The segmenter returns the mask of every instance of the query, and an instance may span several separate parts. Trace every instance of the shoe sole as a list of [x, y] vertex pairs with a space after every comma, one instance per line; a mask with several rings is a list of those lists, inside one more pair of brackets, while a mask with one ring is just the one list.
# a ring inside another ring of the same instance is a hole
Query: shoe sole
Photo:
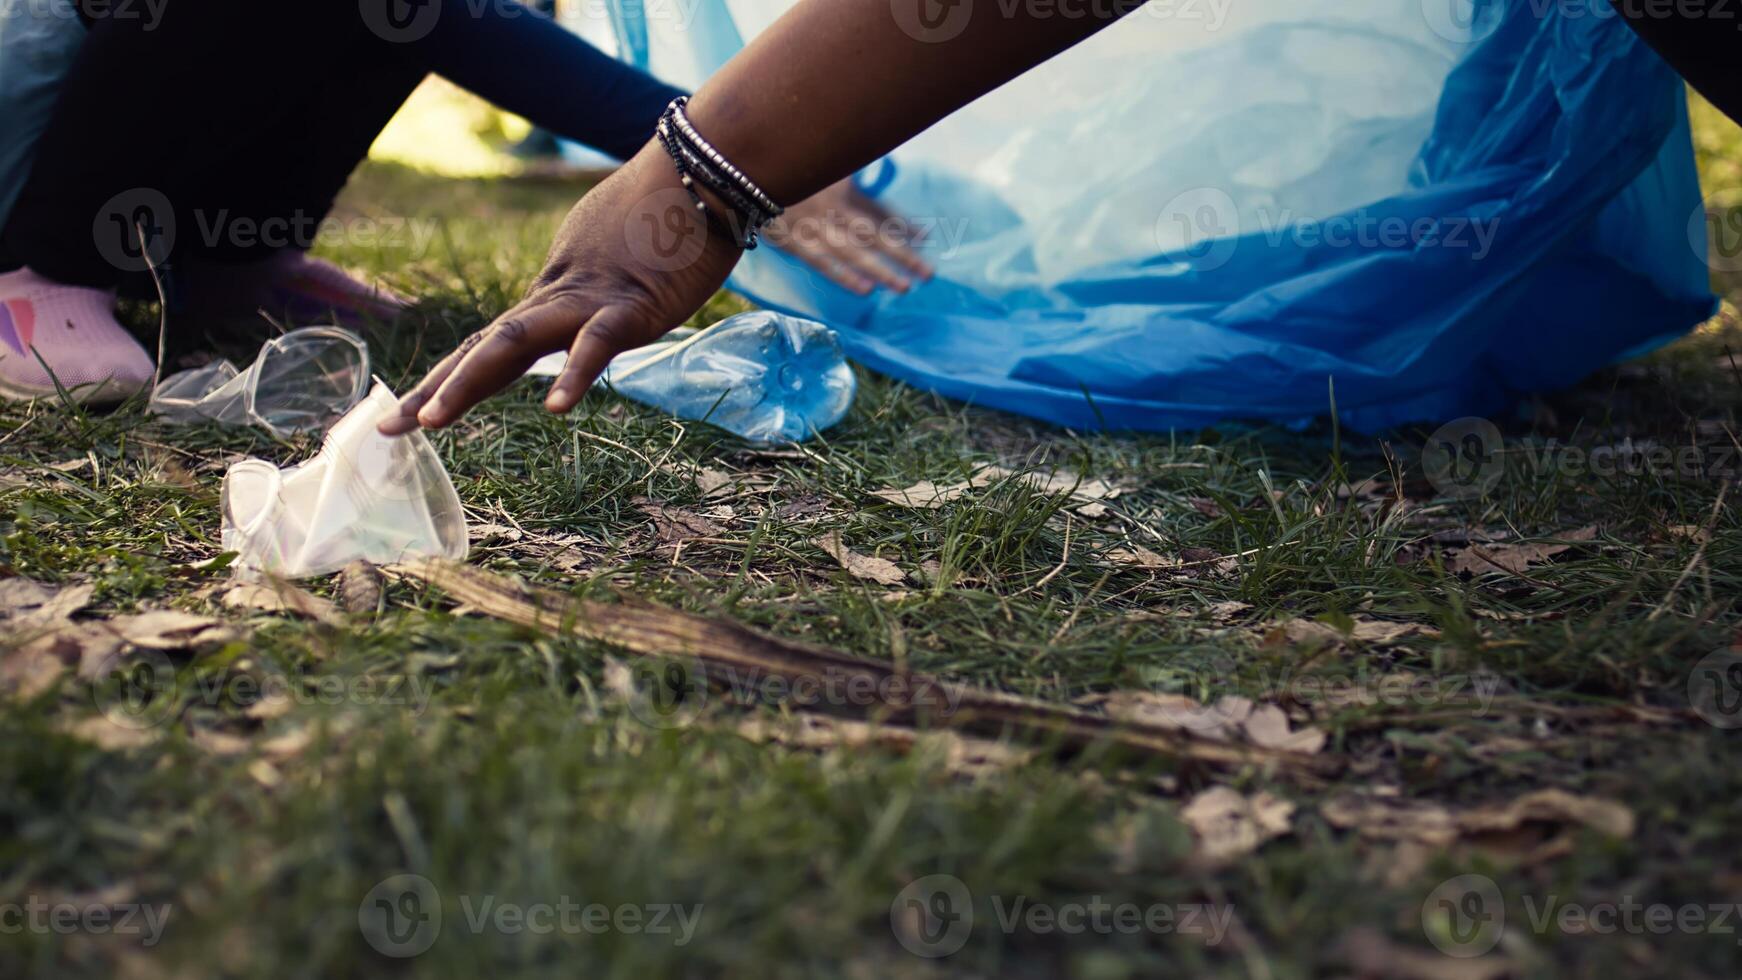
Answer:
[[[130, 386], [107, 379], [99, 382], [88, 383], [66, 389], [68, 397], [75, 403], [90, 407], [106, 407], [118, 404], [150, 388], [149, 381]], [[53, 387], [42, 388], [35, 386], [23, 385], [0, 377], [0, 398], [17, 402], [28, 402], [40, 399], [55, 399], [60, 397], [60, 391]]]

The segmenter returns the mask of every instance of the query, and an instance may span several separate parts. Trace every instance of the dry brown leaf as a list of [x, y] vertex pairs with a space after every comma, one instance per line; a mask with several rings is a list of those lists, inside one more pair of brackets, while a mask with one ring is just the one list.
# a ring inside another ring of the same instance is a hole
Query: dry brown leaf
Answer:
[[915, 509], [937, 509], [960, 497], [976, 486], [973, 482], [940, 485], [928, 480], [923, 480], [903, 489], [888, 489], [873, 491], [872, 496], [900, 506]]
[[1140, 545], [1133, 544], [1128, 547], [1112, 549], [1104, 555], [1107, 560], [1118, 564], [1127, 565], [1148, 569], [1169, 569], [1179, 567], [1180, 563], [1176, 560], [1164, 557]]
[[1242, 731], [1252, 743], [1262, 747], [1313, 754], [1321, 752], [1328, 737], [1324, 731], [1310, 727], [1292, 731], [1287, 715], [1280, 707], [1267, 704], [1256, 706], [1242, 724]]
[[491, 522], [471, 523], [468, 528], [469, 539], [473, 542], [482, 542], [499, 539], [510, 543], [519, 541], [524, 537], [524, 533], [518, 528]]
[[1247, 698], [1233, 696], [1220, 698], [1212, 707], [1180, 695], [1143, 691], [1118, 691], [1082, 700], [1078, 703], [1100, 704], [1109, 716], [1125, 721], [1192, 733], [1204, 738], [1222, 741], [1244, 740], [1260, 747], [1311, 754], [1321, 752], [1327, 740], [1326, 733], [1315, 728], [1292, 729], [1286, 713], [1275, 705], [1256, 705]]
[[244, 583], [231, 588], [224, 596], [222, 602], [228, 608], [292, 614], [329, 624], [337, 624], [340, 620], [339, 608], [329, 600], [319, 597], [289, 582], [275, 581], [268, 583]]
[[249, 739], [234, 734], [196, 727], [190, 735], [190, 740], [197, 746], [215, 755], [230, 756], [246, 754], [253, 746]]
[[1293, 619], [1283, 624], [1284, 633], [1291, 642], [1302, 645], [1340, 646], [1348, 639], [1375, 646], [1393, 645], [1407, 638], [1416, 637], [1432, 638], [1441, 635], [1438, 628], [1423, 624], [1394, 622], [1363, 616], [1355, 616], [1350, 630], [1347, 634], [1332, 625], [1315, 620]]
[[1468, 574], [1479, 576], [1499, 571], [1520, 575], [1532, 566], [1546, 563], [1550, 559], [1571, 549], [1574, 543], [1593, 541], [1598, 529], [1593, 525], [1558, 534], [1556, 542], [1544, 542], [1485, 546], [1474, 545], [1451, 552], [1447, 565], [1448, 570], [1454, 574]]
[[1251, 853], [1266, 842], [1289, 832], [1295, 804], [1264, 791], [1248, 797], [1226, 786], [1216, 785], [1198, 794], [1181, 810], [1181, 817], [1198, 839], [1198, 858], [1210, 864], [1220, 864]]
[[4, 624], [9, 632], [50, 625], [66, 620], [90, 604], [95, 587], [86, 583], [57, 588], [44, 585], [22, 577], [0, 578], [0, 624]]
[[1510, 802], [1459, 808], [1383, 794], [1345, 794], [1322, 803], [1320, 812], [1331, 826], [1353, 831], [1368, 839], [1414, 843], [1437, 849], [1472, 847], [1494, 860], [1530, 866], [1571, 853], [1574, 829], [1587, 828], [1618, 840], [1633, 836], [1637, 820], [1629, 808], [1611, 800], [1578, 796], [1555, 788], [1531, 792]]
[[663, 546], [672, 546], [694, 538], [719, 536], [721, 532], [719, 526], [705, 516], [676, 506], [638, 497], [632, 501], [641, 511], [653, 519], [659, 544]]
[[1035, 752], [990, 739], [968, 736], [943, 730], [920, 732], [910, 728], [818, 715], [802, 714], [784, 718], [753, 716], [738, 723], [737, 733], [749, 741], [819, 751], [841, 748], [876, 747], [907, 754], [918, 752], [936, 752], [949, 772], [970, 777], [984, 776], [1024, 764], [1033, 758]]
[[850, 550], [842, 543], [838, 532], [831, 532], [811, 542], [817, 547], [829, 554], [854, 577], [887, 585], [897, 585], [905, 580], [906, 574], [892, 562], [878, 557], [862, 555]]
[[162, 731], [154, 726], [135, 727], [118, 723], [105, 716], [98, 715], [63, 724], [59, 727], [66, 734], [107, 750], [124, 750], [146, 746], [154, 743], [162, 737]]
[[158, 610], [106, 620], [73, 623], [64, 621], [9, 653], [0, 669], [0, 681], [24, 696], [31, 696], [51, 685], [61, 666], [77, 665], [78, 677], [90, 681], [104, 676], [129, 650], [197, 650], [226, 643], [241, 635], [239, 631], [212, 618], [170, 610]]
[[367, 615], [375, 613], [379, 609], [385, 584], [385, 577], [378, 567], [368, 561], [360, 559], [349, 563], [340, 573], [338, 589], [345, 612], [355, 615]]

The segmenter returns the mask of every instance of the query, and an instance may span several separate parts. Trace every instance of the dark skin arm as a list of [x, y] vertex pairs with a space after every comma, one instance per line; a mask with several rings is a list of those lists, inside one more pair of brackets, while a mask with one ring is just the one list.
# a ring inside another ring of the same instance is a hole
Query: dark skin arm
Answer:
[[[798, 201], [828, 187], [983, 93], [1106, 27], [1139, 3], [1073, 5], [1074, 18], [1059, 15], [1065, 7], [959, 0], [947, 8], [935, 0], [805, 0], [760, 35], [695, 94], [688, 113], [697, 129], [777, 201]], [[442, 361], [402, 400], [402, 414], [380, 423], [385, 434], [450, 425], [479, 402], [515, 381], [543, 354], [568, 348], [568, 366], [547, 395], [546, 407], [557, 414], [571, 410], [616, 353], [652, 342], [694, 313], [719, 288], [742, 253], [729, 241], [709, 231], [679, 187], [671, 162], [652, 142], [576, 205], [559, 232], [544, 269], [525, 299]]]

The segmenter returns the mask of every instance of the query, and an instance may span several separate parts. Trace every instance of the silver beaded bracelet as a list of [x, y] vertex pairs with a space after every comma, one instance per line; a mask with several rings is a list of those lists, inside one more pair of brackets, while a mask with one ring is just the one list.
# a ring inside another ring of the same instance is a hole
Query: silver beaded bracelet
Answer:
[[[677, 97], [667, 107], [656, 127], [656, 134], [662, 147], [671, 158], [685, 188], [698, 208], [714, 223], [719, 223], [734, 231], [732, 237], [744, 248], [754, 248], [760, 227], [785, 211], [697, 131], [683, 110], [688, 97]], [[693, 187], [699, 181], [735, 212], [736, 222], [723, 222], [709, 210]]]

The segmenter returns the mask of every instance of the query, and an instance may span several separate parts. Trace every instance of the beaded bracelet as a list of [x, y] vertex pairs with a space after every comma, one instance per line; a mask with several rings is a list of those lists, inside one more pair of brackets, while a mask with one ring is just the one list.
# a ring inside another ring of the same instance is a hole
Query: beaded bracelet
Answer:
[[[658, 121], [656, 133], [662, 147], [672, 160], [685, 190], [696, 207], [716, 230], [720, 230], [746, 250], [755, 249], [759, 230], [768, 222], [785, 211], [696, 131], [682, 110], [688, 99], [680, 96], [670, 103]], [[723, 201], [734, 212], [729, 223], [715, 214], [695, 188], [697, 181]]]

